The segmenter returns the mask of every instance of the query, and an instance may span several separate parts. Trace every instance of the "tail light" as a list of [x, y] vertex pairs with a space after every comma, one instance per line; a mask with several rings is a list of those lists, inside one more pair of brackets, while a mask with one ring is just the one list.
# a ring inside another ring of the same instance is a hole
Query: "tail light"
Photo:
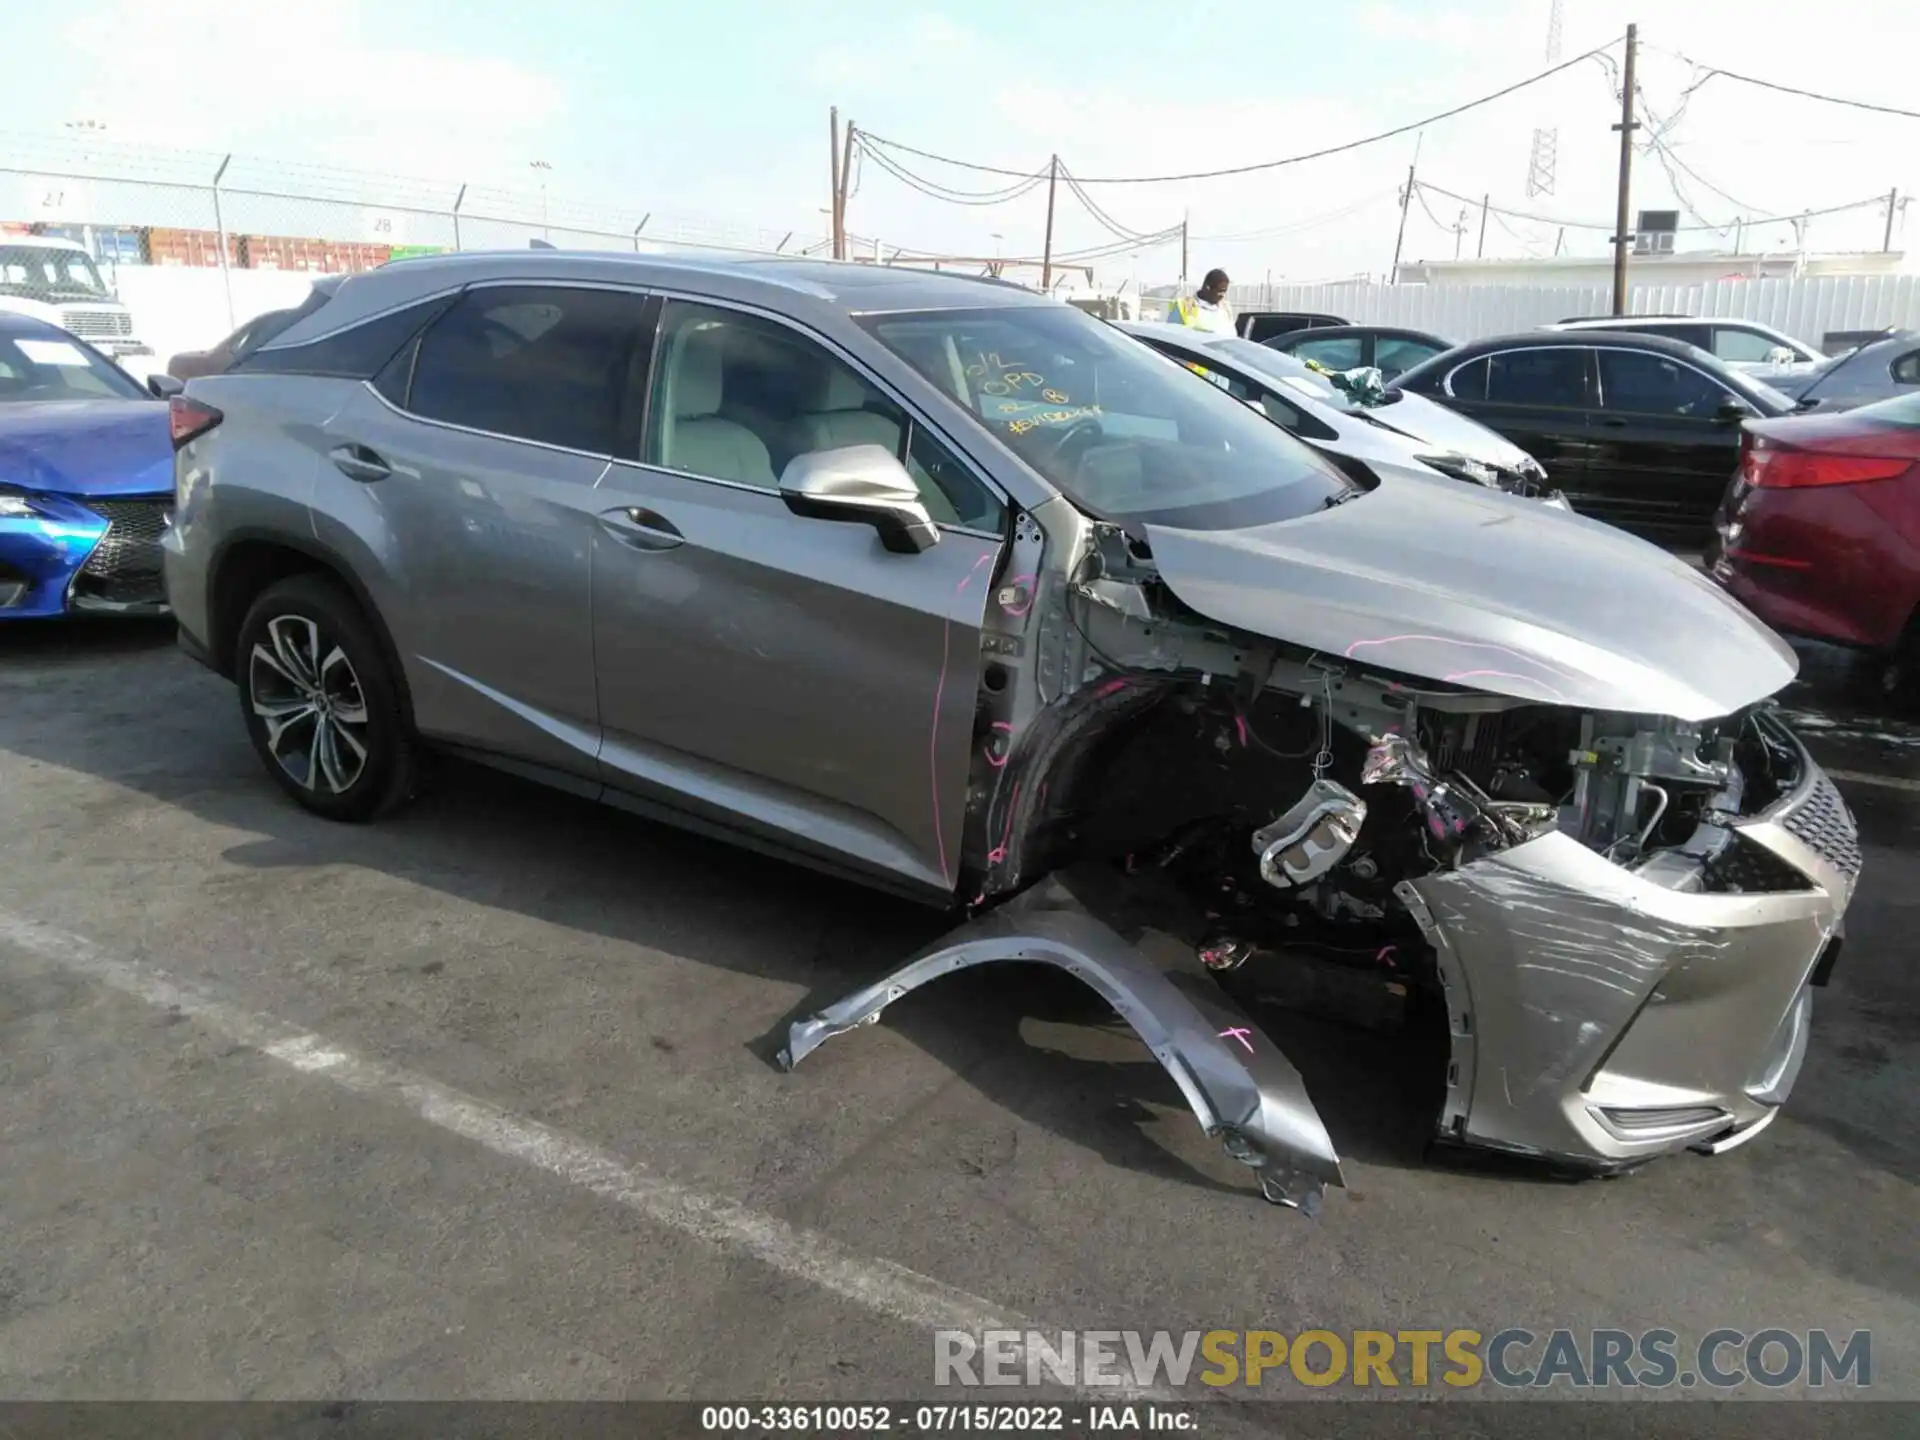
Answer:
[[177, 451], [194, 439], [219, 425], [225, 417], [220, 410], [184, 395], [176, 394], [169, 401], [169, 416], [170, 432], [173, 449]]
[[1740, 477], [1753, 488], [1778, 489], [1858, 484], [1899, 478], [1914, 470], [1919, 463], [1912, 456], [1863, 454], [1799, 448], [1749, 433], [1743, 436]]

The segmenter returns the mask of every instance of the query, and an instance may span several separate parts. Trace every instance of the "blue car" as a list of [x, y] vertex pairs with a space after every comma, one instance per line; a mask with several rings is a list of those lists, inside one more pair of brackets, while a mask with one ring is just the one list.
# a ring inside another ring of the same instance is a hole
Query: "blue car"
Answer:
[[0, 312], [0, 621], [81, 613], [167, 614], [158, 541], [170, 518], [173, 500], [173, 458], [168, 408], [97, 351], [56, 326], [30, 317]]

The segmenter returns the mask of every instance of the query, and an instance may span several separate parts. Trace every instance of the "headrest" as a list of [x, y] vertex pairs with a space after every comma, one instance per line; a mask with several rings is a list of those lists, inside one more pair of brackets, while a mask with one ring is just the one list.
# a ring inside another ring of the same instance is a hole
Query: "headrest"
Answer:
[[690, 330], [682, 339], [674, 379], [672, 409], [675, 419], [687, 419], [711, 416], [719, 410], [722, 401], [726, 331], [723, 326], [703, 326]]
[[865, 405], [871, 389], [850, 370], [838, 363], [827, 367], [827, 377], [817, 409], [826, 412], [859, 410]]

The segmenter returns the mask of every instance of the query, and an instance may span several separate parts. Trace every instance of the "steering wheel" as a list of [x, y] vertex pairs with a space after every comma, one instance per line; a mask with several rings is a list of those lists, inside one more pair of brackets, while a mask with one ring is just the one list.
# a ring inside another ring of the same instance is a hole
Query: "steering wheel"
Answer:
[[1055, 465], [1077, 468], [1080, 457], [1100, 435], [1101, 423], [1098, 416], [1089, 415], [1078, 418], [1055, 430], [1040, 430], [1050, 444], [1045, 455]]

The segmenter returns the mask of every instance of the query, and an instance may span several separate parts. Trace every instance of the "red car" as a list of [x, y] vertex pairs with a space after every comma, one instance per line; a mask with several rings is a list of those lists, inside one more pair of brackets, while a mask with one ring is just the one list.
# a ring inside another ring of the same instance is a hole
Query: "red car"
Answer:
[[1706, 557], [1712, 577], [1776, 629], [1884, 654], [1888, 689], [1912, 686], [1920, 661], [1920, 396], [1904, 396], [1845, 412], [1748, 421], [1743, 427], [1739, 470], [1716, 515], [1714, 540]]

